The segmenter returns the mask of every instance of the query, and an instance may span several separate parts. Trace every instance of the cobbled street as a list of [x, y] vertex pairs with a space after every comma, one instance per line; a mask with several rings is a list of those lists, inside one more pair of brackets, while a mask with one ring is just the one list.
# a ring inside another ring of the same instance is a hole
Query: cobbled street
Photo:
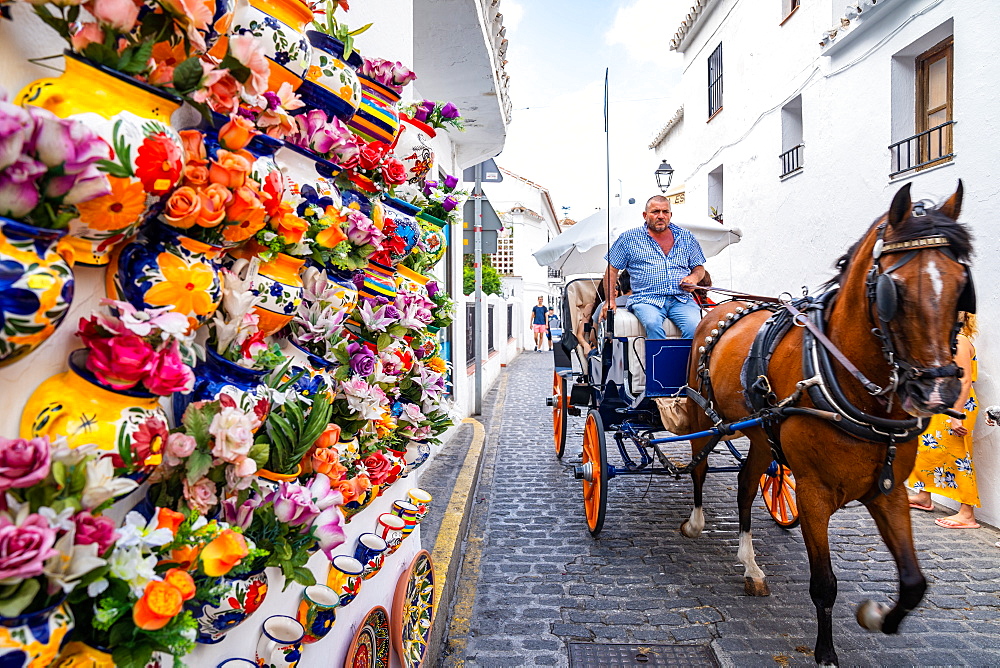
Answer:
[[[690, 480], [640, 476], [611, 479], [607, 518], [601, 538], [593, 540], [586, 528], [580, 483], [572, 478], [571, 467], [579, 462], [583, 417], [571, 418], [569, 446], [561, 463], [554, 455], [550, 410], [543, 401], [551, 389], [551, 356], [528, 352], [518, 356], [486, 401], [487, 446], [466, 552], [462, 581], [477, 580], [471, 618], [451, 635], [441, 663], [475, 666], [569, 665], [568, 643], [710, 644], [722, 666], [812, 665], [816, 615], [808, 594], [808, 566], [800, 530], [781, 530], [767, 515], [759, 498], [754, 513], [754, 534], [759, 563], [769, 577], [771, 597], [754, 598], [744, 595], [742, 569], [737, 560], [736, 474], [710, 474], [706, 487], [706, 529], [701, 539], [685, 539], [677, 529], [691, 510]], [[895, 597], [897, 571], [864, 507], [842, 509], [830, 522], [834, 567], [840, 583], [833, 628], [841, 665], [1000, 665], [1000, 621], [997, 531], [986, 526], [977, 531], [947, 531], [932, 524], [944, 512], [914, 513], [915, 539], [929, 588], [921, 606], [906, 619], [898, 636], [865, 632], [854, 620], [854, 606], [867, 597], [886, 603]], [[614, 443], [609, 437], [609, 457], [617, 461]], [[686, 445], [675, 452], [680, 460], [687, 453]], [[714, 463], [731, 463], [727, 455]]]

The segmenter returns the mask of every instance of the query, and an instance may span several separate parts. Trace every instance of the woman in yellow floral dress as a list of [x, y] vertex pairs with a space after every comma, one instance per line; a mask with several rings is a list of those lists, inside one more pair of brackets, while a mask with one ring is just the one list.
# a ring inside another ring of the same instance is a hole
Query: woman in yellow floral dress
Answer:
[[964, 421], [941, 414], [933, 416], [928, 429], [920, 437], [916, 462], [908, 483], [917, 493], [909, 496], [910, 507], [928, 511], [933, 510], [931, 492], [957, 501], [961, 504], [957, 514], [935, 520], [939, 526], [951, 529], [980, 528], [974, 517], [973, 508], [980, 505], [972, 459], [973, 431], [979, 406], [973, 384], [977, 376], [977, 364], [974, 347], [971, 340], [977, 333], [975, 314], [959, 312], [959, 320], [961, 324], [955, 361], [963, 370], [961, 395], [953, 408], [967, 415]]

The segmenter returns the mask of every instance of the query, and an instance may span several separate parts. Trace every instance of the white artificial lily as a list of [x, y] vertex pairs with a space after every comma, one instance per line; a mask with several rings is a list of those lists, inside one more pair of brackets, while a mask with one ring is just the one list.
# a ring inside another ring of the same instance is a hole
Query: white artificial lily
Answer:
[[38, 509], [38, 514], [46, 518], [52, 528], [66, 532], [73, 531], [75, 535], [75, 524], [72, 518], [76, 512], [72, 506], [68, 507], [57, 513], [53, 508], [45, 506]]
[[138, 547], [146, 550], [168, 544], [175, 538], [169, 528], [157, 528], [159, 518], [155, 515], [148, 521], [136, 511], [131, 511], [126, 516], [124, 524], [119, 530], [119, 538], [116, 544], [121, 547], [126, 548]]
[[51, 457], [53, 462], [59, 462], [68, 467], [75, 466], [83, 461], [87, 457], [97, 452], [98, 448], [97, 443], [85, 444], [71, 448], [67, 444], [66, 438], [61, 436], [50, 444]]
[[152, 580], [157, 578], [155, 570], [158, 560], [154, 555], [143, 556], [139, 547], [124, 547], [118, 544], [108, 560], [111, 575], [128, 583], [133, 594], [137, 598], [141, 597], [147, 584]]
[[77, 581], [92, 571], [105, 565], [106, 561], [98, 556], [99, 546], [95, 543], [87, 545], [75, 545], [75, 526], [56, 541], [54, 548], [60, 552], [46, 561], [44, 565], [44, 573], [48, 577], [50, 584], [58, 585], [65, 594], [71, 592], [76, 585]]
[[82, 496], [82, 503], [87, 509], [96, 508], [107, 500], [126, 495], [138, 487], [138, 482], [125, 478], [119, 478], [115, 476], [113, 463], [109, 457], [101, 456], [89, 460], [86, 464], [86, 481]]

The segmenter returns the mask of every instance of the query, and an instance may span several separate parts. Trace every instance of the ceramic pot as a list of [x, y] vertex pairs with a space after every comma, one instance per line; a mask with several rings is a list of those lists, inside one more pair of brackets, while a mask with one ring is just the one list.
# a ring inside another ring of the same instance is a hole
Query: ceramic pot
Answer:
[[266, 135], [256, 135], [247, 146], [246, 150], [255, 158], [251, 171], [252, 178], [263, 186], [266, 178], [269, 173], [280, 169], [275, 158], [276, 152], [285, 145], [283, 141]]
[[311, 61], [303, 82], [297, 91], [305, 106], [297, 113], [303, 113], [311, 108], [323, 109], [329, 117], [335, 117], [345, 122], [349, 121], [358, 109], [362, 100], [362, 94], [356, 71], [363, 63], [363, 59], [355, 50], [346, 61], [343, 56], [344, 46], [339, 40], [320, 32], [311, 30], [306, 32], [306, 36], [312, 46]]
[[130, 303], [138, 309], [168, 306], [187, 317], [191, 328], [195, 329], [208, 320], [215, 313], [222, 299], [222, 281], [219, 272], [225, 249], [198, 241], [158, 220], [143, 226], [137, 238], [118, 250], [113, 256], [106, 278], [107, 295]]
[[396, 266], [396, 281], [397, 293], [419, 294], [428, 299], [426, 287], [427, 282], [431, 280], [430, 277], [419, 273], [403, 265]]
[[134, 478], [143, 478], [162, 461], [163, 444], [168, 434], [167, 415], [160, 406], [158, 396], [137, 390], [115, 390], [101, 383], [86, 366], [88, 349], [78, 349], [69, 355], [69, 370], [46, 379], [29, 397], [21, 416], [20, 435], [23, 439], [47, 436], [54, 442], [57, 437], [64, 436], [69, 447], [73, 448], [93, 443], [97, 445], [99, 451], [111, 457], [116, 468], [128, 469]]
[[359, 73], [358, 78], [362, 92], [362, 101], [357, 111], [347, 124], [358, 135], [367, 141], [380, 141], [392, 146], [400, 127], [400, 120], [397, 108], [400, 97], [395, 91]]
[[13, 617], [0, 617], [0, 665], [4, 668], [34, 668], [38, 666], [49, 666], [55, 659], [75, 624], [71, 611], [64, 601], [42, 610]]
[[413, 251], [422, 235], [422, 231], [416, 217], [419, 212], [420, 208], [398, 199], [390, 197], [384, 197], [381, 202], [383, 207], [384, 224], [382, 229], [388, 238], [383, 242], [383, 249], [388, 249], [388, 258], [392, 266], [396, 266]]
[[198, 634], [196, 641], [203, 644], [214, 644], [223, 640], [226, 634], [253, 614], [263, 603], [268, 591], [268, 578], [264, 568], [234, 577], [222, 576], [219, 581], [228, 587], [217, 606], [206, 602], [191, 601], [187, 606], [198, 623]]
[[411, 440], [407, 445], [406, 452], [404, 456], [405, 464], [401, 477], [405, 477], [423, 465], [429, 457], [431, 452], [430, 445], [424, 441]]
[[274, 483], [283, 482], [291, 482], [296, 480], [302, 472], [302, 465], [298, 464], [295, 471], [291, 473], [285, 474], [274, 472], [260, 467], [255, 474], [260, 478]]
[[428, 174], [433, 172], [435, 164], [435, 153], [429, 141], [437, 135], [434, 128], [405, 114], [400, 114], [401, 127], [398, 139], [393, 152], [397, 159], [401, 161], [406, 169], [407, 182], [421, 188]]
[[385, 555], [388, 545], [383, 538], [373, 533], [363, 533], [358, 538], [358, 542], [353, 557], [363, 565], [362, 579], [369, 579], [375, 575], [380, 569], [384, 561]]
[[149, 209], [171, 193], [181, 175], [184, 157], [180, 136], [170, 125], [171, 114], [180, 107], [181, 100], [156, 88], [66, 51], [64, 73], [56, 78], [38, 80], [27, 86], [16, 99], [16, 104], [40, 106], [61, 117], [79, 120], [107, 141], [112, 153], [109, 163], [115, 166], [104, 170], [109, 176], [113, 193], [79, 204], [80, 217], [69, 224], [69, 239], [77, 263], [93, 266], [107, 265], [112, 248], [131, 236]]
[[326, 389], [336, 387], [336, 383], [333, 378], [333, 374], [341, 364], [333, 360], [329, 361], [311, 353], [296, 342], [291, 336], [282, 352], [293, 361], [287, 372], [288, 377], [304, 372], [294, 386], [302, 395], [311, 396]]
[[424, 519], [429, 511], [431, 503], [433, 499], [432, 495], [424, 490], [419, 488], [412, 488], [407, 492], [407, 497], [409, 501], [418, 507], [416, 518], [418, 524]]
[[256, 655], [257, 665], [261, 668], [294, 668], [301, 658], [304, 630], [301, 624], [293, 618], [282, 615], [274, 615], [266, 619], [263, 625], [262, 634], [256, 646]]
[[172, 398], [172, 406], [176, 425], [180, 424], [184, 411], [191, 402], [213, 400], [223, 393], [233, 398], [239, 408], [245, 412], [256, 411], [262, 422], [266, 417], [267, 411], [263, 409], [266, 404], [266, 393], [263, 386], [269, 372], [244, 368], [230, 361], [209, 347], [206, 350], [206, 359], [194, 369], [196, 379], [192, 392], [186, 395], [174, 394]]
[[75, 281], [72, 269], [72, 251], [65, 241], [66, 232], [39, 228], [0, 216], [0, 367], [10, 364], [30, 353], [51, 336], [66, 316], [73, 298]]
[[345, 555], [337, 555], [332, 560], [327, 580], [327, 585], [339, 598], [339, 606], [346, 606], [355, 599], [360, 589], [362, 582], [363, 565], [353, 557]]
[[388, 546], [387, 552], [391, 555], [400, 545], [405, 536], [403, 532], [406, 525], [405, 521], [401, 518], [391, 513], [383, 513], [378, 517], [376, 533], [385, 540]]
[[230, 35], [251, 34], [262, 47], [271, 64], [268, 89], [275, 92], [286, 81], [295, 89], [301, 84], [302, 78], [309, 66], [312, 48], [305, 36], [305, 28], [313, 19], [312, 12], [307, 4], [301, 0], [249, 0], [249, 3], [239, 3], [234, 15]]
[[310, 644], [321, 640], [332, 630], [336, 617], [336, 608], [340, 606], [340, 599], [336, 592], [326, 585], [312, 585], [304, 589], [302, 599], [298, 608], [296, 618], [302, 625], [305, 631], [303, 643]]
[[353, 272], [347, 272], [331, 267], [327, 267], [325, 271], [329, 283], [336, 286], [336, 290], [333, 294], [334, 299], [329, 302], [336, 310], [345, 312], [348, 315], [354, 311], [358, 301], [359, 292], [353, 280]]
[[[254, 307], [254, 311], [259, 317], [258, 329], [266, 336], [271, 336], [283, 328], [290, 322], [302, 301], [303, 285], [300, 273], [305, 260], [283, 253], [278, 253], [272, 260], [260, 263], [250, 291], [261, 299]], [[233, 272], [245, 278], [244, 274], [254, 257], [266, 249], [251, 239], [245, 245], [233, 250], [228, 254], [234, 258], [229, 267]]]
[[103, 649], [96, 648], [79, 641], [72, 641], [64, 646], [52, 668], [115, 668], [116, 665], [111, 654]]
[[275, 153], [275, 159], [280, 166], [289, 182], [289, 187], [292, 193], [297, 196], [303, 196], [303, 189], [307, 186], [311, 186], [317, 197], [331, 197], [336, 205], [341, 202], [340, 192], [334, 183], [336, 178], [342, 170], [338, 165], [321, 157], [313, 151], [291, 144], [286, 143]]
[[445, 255], [448, 245], [448, 236], [444, 229], [448, 222], [420, 211], [417, 215], [422, 230], [423, 254], [421, 258], [421, 271], [428, 271], [436, 265]]
[[364, 282], [359, 291], [359, 296], [371, 300], [379, 296], [384, 297], [391, 301], [395, 298], [396, 290], [395, 269], [371, 260], [364, 271]]

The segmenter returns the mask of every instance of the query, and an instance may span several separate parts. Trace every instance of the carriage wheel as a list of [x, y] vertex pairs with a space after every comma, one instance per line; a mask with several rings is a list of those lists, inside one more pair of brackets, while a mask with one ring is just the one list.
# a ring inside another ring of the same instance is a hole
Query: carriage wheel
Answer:
[[795, 482], [794, 477], [790, 469], [773, 461], [768, 470], [761, 478], [761, 495], [768, 512], [776, 523], [783, 528], [790, 529], [798, 525], [799, 517], [795, 493]]
[[583, 479], [583, 493], [587, 524], [591, 534], [596, 538], [602, 530], [606, 513], [608, 485], [608, 470], [605, 434], [602, 420], [598, 411], [592, 409], [588, 414], [584, 429], [582, 467], [589, 473]]
[[556, 372], [553, 378], [553, 396], [554, 400], [553, 409], [553, 421], [555, 450], [557, 458], [562, 458], [565, 450], [567, 435], [567, 417], [568, 398], [566, 388], [566, 379]]

